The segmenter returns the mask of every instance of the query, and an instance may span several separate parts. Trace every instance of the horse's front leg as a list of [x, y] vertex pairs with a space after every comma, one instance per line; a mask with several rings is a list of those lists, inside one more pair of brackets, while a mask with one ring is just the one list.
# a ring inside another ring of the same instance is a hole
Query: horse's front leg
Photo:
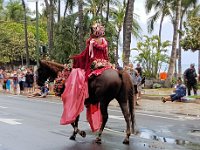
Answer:
[[100, 108], [102, 116], [102, 124], [100, 130], [99, 129], [98, 134], [96, 139], [96, 143], [101, 144], [101, 136], [104, 129], [107, 121], [108, 119], [108, 114], [107, 107], [108, 109], [108, 104], [104, 103], [105, 104], [100, 104]]
[[84, 131], [79, 130], [78, 127], [78, 123], [80, 115], [78, 116], [77, 117], [74, 123], [71, 123], [71, 124], [74, 129], [73, 133], [70, 138], [70, 140], [75, 140], [76, 138], [77, 133], [83, 137], [86, 137], [86, 132]]

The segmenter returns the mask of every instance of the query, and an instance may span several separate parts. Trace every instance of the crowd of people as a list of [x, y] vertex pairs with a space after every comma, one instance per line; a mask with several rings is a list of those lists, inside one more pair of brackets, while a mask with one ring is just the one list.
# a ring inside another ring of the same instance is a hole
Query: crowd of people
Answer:
[[17, 94], [30, 93], [34, 91], [34, 84], [35, 76], [33, 72], [33, 69], [24, 67], [19, 67], [18, 69], [12, 70], [5, 70], [1, 68], [0, 71], [0, 89], [4, 91], [4, 92]]
[[[45, 85], [43, 87], [39, 87], [36, 83], [36, 74], [34, 73], [32, 68], [20, 67], [19, 68], [12, 71], [1, 69], [0, 70], [0, 91], [2, 91], [7, 93], [20, 94], [25, 94], [29, 96], [27, 97], [36, 97], [34, 96], [46, 97], [49, 92], [49, 83], [45, 81]], [[183, 80], [179, 77], [177, 80], [177, 84], [175, 84], [174, 89], [174, 93], [166, 97], [163, 97], [162, 100], [165, 104], [166, 101], [180, 101], [182, 97], [186, 96], [186, 95], [190, 96], [191, 94], [191, 90], [193, 90], [194, 95], [197, 95], [197, 75], [194, 64], [191, 64], [189, 68], [185, 70], [184, 74], [183, 75]], [[136, 103], [138, 106], [138, 100], [142, 99], [141, 98], [141, 94], [144, 82], [144, 78], [142, 74], [142, 69], [139, 63], [137, 65], [134, 69], [134, 67], [132, 63], [131, 63], [123, 68], [119, 66], [115, 69], [122, 70], [128, 71], [132, 79], [134, 86], [135, 94], [134, 96], [136, 100], [137, 98], [137, 103]], [[54, 94], [57, 96], [61, 96], [64, 90], [64, 83], [70, 73], [69, 67], [65, 66], [65, 68], [62, 72], [58, 72], [58, 75], [54, 82], [53, 89]], [[116, 68], [115, 67], [113, 64], [113, 68]]]
[[37, 79], [36, 73], [34, 73], [33, 68], [28, 68], [24, 66], [20, 66], [16, 69], [11, 70], [7, 70], [2, 68], [0, 70], [0, 91], [5, 92], [3, 93], [8, 93], [17, 95], [21, 94], [26, 95], [28, 95], [28, 97], [39, 96], [46, 97], [46, 94], [47, 96], [49, 90], [48, 87], [48, 83], [41, 87], [37, 86], [36, 81], [36, 77]]

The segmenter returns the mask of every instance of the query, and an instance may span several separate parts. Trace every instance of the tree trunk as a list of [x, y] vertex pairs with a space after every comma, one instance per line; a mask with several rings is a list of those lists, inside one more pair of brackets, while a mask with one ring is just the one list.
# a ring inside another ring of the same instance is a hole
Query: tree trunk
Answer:
[[119, 46], [118, 48], [119, 43], [120, 31], [121, 33], [120, 29], [117, 35], [117, 44], [115, 45], [117, 45], [116, 49], [115, 62], [116, 66], [118, 64], [119, 54], [118, 55], [119, 49], [118, 51]]
[[27, 25], [26, 10], [26, 8], [24, 0], [22, 0], [22, 3], [24, 11], [24, 29], [25, 43], [26, 58], [26, 66], [29, 67], [30, 63], [29, 55], [28, 44], [28, 40]]
[[167, 87], [170, 87], [171, 85], [172, 78], [174, 73], [175, 64], [176, 60], [176, 50], [177, 52], [176, 48], [177, 44], [178, 32], [179, 23], [180, 19], [181, 5], [181, 0], [177, 0], [176, 16], [176, 18], [174, 24], [174, 28], [173, 41], [171, 55], [169, 66], [168, 70], [167, 79], [166, 79], [164, 84], [166, 88]]
[[110, 0], [107, 0], [107, 5], [106, 18], [106, 22], [110, 21], [109, 20], [109, 14], [110, 10], [109, 12], [110, 6]]
[[83, 0], [79, 0], [78, 3], [79, 17], [79, 40], [80, 38], [79, 43], [79, 49], [81, 52], [84, 48], [84, 37], [83, 24], [84, 26], [83, 19]]
[[45, 3], [47, 10], [47, 14], [48, 12], [47, 17], [47, 28], [48, 38], [48, 42], [49, 54], [51, 54], [53, 47], [53, 33], [54, 17], [54, 13], [53, 0], [50, 0], [50, 2], [49, 4], [47, 0], [43, 0], [45, 1]]
[[59, 0], [58, 1], [58, 24], [60, 21], [60, 13], [61, 7], [60, 9], [61, 6], [60, 5], [61, 1]]
[[128, 0], [127, 6], [126, 7], [126, 11], [124, 20], [123, 33], [123, 57], [124, 55], [123, 65], [125, 66], [129, 64], [130, 51], [131, 37], [132, 26], [133, 20], [133, 16], [134, 4], [134, 0]]
[[160, 46], [161, 41], [162, 43], [161, 38], [162, 29], [162, 25], [164, 18], [164, 14], [162, 14], [160, 23], [159, 32], [159, 39], [160, 37], [159, 48]]
[[[179, 41], [178, 56], [178, 77], [181, 77], [182, 71], [182, 61], [181, 63], [182, 55], [182, 50], [180, 42], [182, 38], [182, 36], [183, 35], [179, 34]], [[180, 22], [180, 31], [182, 31], [183, 17], [185, 13], [185, 11], [183, 11], [181, 15]]]
[[[198, 50], [198, 71], [197, 71], [200, 76], [200, 50]], [[200, 78], [199, 76], [199, 80], [200, 82]]]
[[53, 34], [54, 26], [53, 28], [54, 24], [54, 11], [53, 0], [50, 0], [50, 14], [49, 23], [50, 27], [49, 30], [50, 28], [49, 35], [49, 52], [51, 55], [51, 53], [53, 49]]

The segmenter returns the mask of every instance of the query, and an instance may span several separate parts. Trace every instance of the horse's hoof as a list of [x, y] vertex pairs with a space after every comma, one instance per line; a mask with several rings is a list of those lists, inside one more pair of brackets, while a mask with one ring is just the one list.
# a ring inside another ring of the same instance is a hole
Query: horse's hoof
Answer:
[[75, 136], [72, 135], [69, 139], [72, 140], [76, 141], [75, 140]]
[[98, 144], [101, 144], [101, 139], [100, 138], [96, 138], [95, 142]]
[[81, 131], [80, 134], [84, 139], [86, 136], [86, 132], [85, 131]]
[[129, 145], [129, 140], [125, 139], [123, 142], [123, 144]]

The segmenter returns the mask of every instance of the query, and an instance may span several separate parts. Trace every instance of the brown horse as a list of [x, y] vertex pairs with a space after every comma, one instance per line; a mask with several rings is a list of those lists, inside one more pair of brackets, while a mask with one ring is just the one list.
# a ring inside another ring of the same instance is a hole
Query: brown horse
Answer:
[[[134, 92], [133, 88], [132, 81], [129, 74], [125, 71], [120, 73], [117, 71], [113, 69], [109, 69], [104, 71], [101, 75], [92, 77], [88, 79], [89, 98], [85, 100], [85, 103], [90, 103], [94, 104], [100, 102], [100, 108], [102, 116], [102, 124], [97, 136], [96, 141], [97, 143], [101, 143], [101, 136], [105, 126], [108, 119], [108, 106], [110, 102], [114, 99], [118, 101], [126, 122], [126, 136], [123, 142], [125, 144], [129, 144], [129, 136], [131, 135], [131, 131], [135, 132], [134, 131], [135, 120], [134, 107], [134, 101], [133, 96]], [[52, 75], [55, 73], [46, 73], [49, 71], [51, 72], [50, 65], [49, 67], [42, 65], [41, 64], [38, 70], [38, 82], [48, 78]], [[87, 136], [85, 132], [78, 129], [78, 127], [79, 115], [76, 120], [72, 125], [74, 129], [74, 131], [70, 139], [75, 141], [76, 135], [78, 133], [83, 137]], [[42, 76], [44, 75], [44, 70], [46, 76]]]

